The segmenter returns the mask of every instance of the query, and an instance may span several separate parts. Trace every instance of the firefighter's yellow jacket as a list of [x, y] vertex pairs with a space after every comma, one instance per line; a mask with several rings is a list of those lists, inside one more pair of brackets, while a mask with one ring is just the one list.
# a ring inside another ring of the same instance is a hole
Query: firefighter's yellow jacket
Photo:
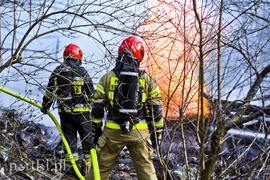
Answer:
[[[102, 120], [105, 114], [107, 120], [105, 126], [112, 129], [120, 129], [120, 126], [116, 123], [118, 117], [113, 113], [113, 109], [117, 103], [118, 95], [115, 91], [116, 88], [119, 83], [119, 79], [114, 71], [110, 71], [102, 77], [97, 85], [96, 89], [93, 96], [93, 107], [91, 113], [91, 121], [94, 127], [102, 125]], [[138, 103], [139, 111], [138, 118], [142, 120], [142, 119], [146, 120], [145, 123], [141, 123], [135, 124], [133, 128], [141, 129], [148, 128], [145, 124], [150, 124], [151, 126], [159, 129], [163, 127], [164, 123], [162, 112], [162, 96], [159, 88], [157, 84], [155, 79], [145, 72], [143, 70], [139, 78], [140, 91], [138, 91], [138, 94], [140, 102]]]

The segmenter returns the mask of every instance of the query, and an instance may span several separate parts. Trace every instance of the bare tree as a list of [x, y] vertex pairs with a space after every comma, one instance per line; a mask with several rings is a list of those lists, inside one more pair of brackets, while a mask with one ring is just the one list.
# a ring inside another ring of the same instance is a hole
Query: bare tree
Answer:
[[[220, 16], [224, 14], [233, 16], [229, 22], [225, 24], [220, 18], [220, 23], [224, 24], [222, 29], [221, 27], [219, 31], [222, 35], [223, 29], [234, 26], [234, 30], [224, 37], [219, 36], [219, 42], [221, 42], [223, 51], [230, 52], [228, 57], [224, 52], [221, 56], [220, 60], [237, 64], [239, 68], [226, 66], [227, 67], [219, 67], [219, 71], [224, 69], [222, 77], [227, 77], [232, 74], [236, 79], [228, 83], [228, 79], [223, 78], [219, 85], [223, 84], [227, 86], [231, 84], [231, 82], [235, 83], [232, 88], [227, 91], [223, 91], [224, 88], [220, 88], [219, 91], [228, 97], [238, 91], [242, 93], [241, 99], [236, 99], [241, 101], [241, 105], [235, 110], [235, 114], [232, 115], [223, 120], [219, 117], [216, 130], [215, 130], [211, 139], [211, 152], [205, 166], [205, 168], [201, 173], [201, 177], [204, 179], [210, 179], [220, 152], [222, 145], [223, 139], [226, 134], [231, 128], [241, 126], [242, 124], [261, 116], [264, 118], [265, 113], [268, 114], [267, 99], [264, 98], [269, 88], [264, 88], [264, 84], [268, 81], [269, 65], [264, 59], [266, 54], [265, 50], [269, 47], [269, 38], [266, 34], [269, 21], [265, 20], [265, 16], [267, 16], [266, 4], [259, 1], [247, 1], [240, 3], [230, 2], [226, 2], [221, 1], [219, 6], [220, 12]], [[258, 96], [261, 101], [262, 108], [257, 109], [245, 116], [247, 110], [251, 104]], [[258, 164], [254, 163], [245, 177], [249, 177], [252, 175], [257, 178], [261, 175], [255, 172], [257, 168], [263, 168], [262, 164]], [[265, 150], [264, 143], [261, 144], [262, 152], [260, 158], [266, 155]], [[228, 105], [219, 110], [224, 112], [229, 105]], [[221, 102], [219, 97], [219, 107], [222, 107]], [[269, 133], [267, 129], [265, 136], [266, 138]], [[237, 76], [235, 72], [239, 73]], [[240, 97], [237, 94], [236, 97]], [[270, 161], [267, 158], [266, 161]], [[265, 139], [267, 144], [267, 139]]]
[[[53, 44], [57, 43], [56, 39], [67, 38], [74, 39], [79, 36], [85, 36], [86, 39], [90, 44], [92, 40], [98, 45], [103, 48], [105, 52], [110, 53], [109, 45], [107, 44], [114, 42], [112, 39], [118, 36], [123, 36], [127, 34], [136, 34], [136, 28], [143, 17], [138, 13], [143, 13], [144, 5], [143, 1], [132, 1], [123, 3], [119, 1], [113, 2], [94, 2], [83, 1], [79, 3], [50, 1], [41, 3], [22, 1], [18, 2], [2, 1], [2, 27], [1, 31], [2, 41], [1, 47], [2, 51], [3, 65], [1, 66], [0, 73], [6, 68], [18, 63], [19, 64], [28, 59], [52, 59], [56, 61], [55, 54], [58, 53], [59, 49], [50, 49], [51, 44], [47, 44], [47, 49], [43, 47], [42, 48], [32, 47], [30, 46], [43, 40], [48, 39], [54, 40]], [[38, 56], [35, 54], [41, 54], [44, 56]], [[121, 7], [116, 6], [121, 3]], [[134, 17], [131, 19], [128, 17], [130, 16]], [[111, 56], [116, 56], [114, 55], [108, 54]]]
[[17, 91], [25, 91], [27, 96], [36, 99], [40, 102], [40, 97], [36, 97], [35, 91], [39, 88], [43, 88], [44, 84], [47, 84], [47, 78], [56, 65], [62, 62], [62, 54], [64, 46], [71, 42], [77, 42], [82, 47], [84, 54], [85, 64], [96, 83], [100, 76], [114, 65], [114, 60], [117, 55], [116, 49], [123, 37], [132, 34], [137, 34], [137, 28], [144, 16], [145, 6], [145, 2], [140, 0], [134, 1], [88, 1], [84, 0], [75, 2], [69, 1], [46, 1], [42, 2], [30, 1], [1, 1], [1, 55], [2, 61], [0, 66], [1, 80], [3, 85], [16, 88], [16, 82], [18, 81], [22, 83], [19, 89], [14, 89]]
[[[199, 161], [198, 172], [200, 179], [210, 179], [214, 177], [222, 177], [231, 173], [235, 176], [245, 176], [236, 173], [236, 175], [232, 173], [232, 167], [218, 164], [224, 158], [221, 151], [225, 137], [230, 129], [236, 127], [240, 128], [244, 123], [257, 118], [269, 114], [269, 106], [265, 98], [267, 78], [269, 70], [269, 64], [262, 60], [267, 54], [265, 50], [269, 48], [269, 38], [266, 34], [269, 23], [267, 19], [267, 4], [260, 1], [244, 2], [223, 1], [217, 2], [203, 1], [199, 2], [195, 1], [173, 2], [164, 1], [153, 3], [149, 11], [149, 16], [143, 27], [142, 31], [150, 49], [150, 61], [146, 62], [146, 67], [157, 79], [163, 91], [166, 117], [177, 120], [168, 137], [171, 143], [165, 151], [166, 157], [162, 163], [166, 172], [169, 162], [169, 153], [178, 147], [171, 147], [180, 129], [182, 140], [187, 179], [193, 177], [191, 165], [191, 155], [187, 149], [188, 140], [184, 129], [185, 120], [190, 120], [187, 115], [194, 111], [197, 116], [195, 128], [199, 150], [198, 155]], [[195, 110], [191, 111], [192, 102], [197, 102]], [[253, 103], [258, 103], [258, 98], [263, 107], [251, 105]], [[262, 152], [266, 151], [264, 144], [261, 144]], [[240, 160], [244, 153], [233, 160]], [[205, 97], [209, 100], [209, 104], [205, 103]], [[258, 170], [253, 166], [252, 173]], [[266, 138], [269, 131], [265, 131]], [[208, 106], [210, 115], [206, 110]], [[250, 112], [251, 107], [256, 107]], [[194, 80], [191, 84], [189, 79]]]
[[[39, 87], [43, 88], [44, 77], [48, 77], [56, 63], [61, 63], [61, 53], [67, 39], [79, 39], [79, 43], [88, 44], [85, 48], [85, 62], [90, 73], [94, 80], [98, 80], [102, 74], [112, 68], [119, 43], [126, 35], [135, 34], [144, 38], [147, 49], [147, 56], [142, 65], [149, 73], [155, 76], [163, 93], [164, 103], [164, 115], [167, 120], [174, 120], [165, 135], [162, 147], [158, 150], [159, 160], [162, 166], [162, 178], [167, 179], [181, 178], [186, 179], [197, 178], [201, 179], [222, 178], [228, 176], [239, 177], [252, 177], [256, 178], [266, 176], [267, 168], [269, 161], [269, 130], [266, 119], [269, 114], [269, 60], [269, 3], [261, 1], [197, 1], [193, 0], [177, 1], [152, 1], [146, 2], [141, 0], [129, 1], [81, 1], [80, 3], [71, 1], [45, 1], [39, 3], [35, 1], [6, 1], [1, 1], [1, 62], [0, 66], [1, 84], [7, 86], [17, 81], [24, 82], [25, 95], [32, 97], [34, 90]], [[244, 124], [259, 117], [264, 127], [264, 135], [263, 142], [258, 145], [260, 149], [252, 161], [248, 170], [241, 169], [238, 163], [247, 161], [246, 153], [250, 147], [256, 144], [256, 137], [242, 150], [233, 141], [232, 146], [223, 143], [228, 139], [233, 139], [229, 132], [233, 128], [241, 129]], [[172, 153], [181, 152], [179, 156], [172, 158]], [[225, 155], [223, 149], [225, 145], [228, 150]], [[181, 174], [174, 175], [180, 168]], [[177, 166], [180, 160], [182, 167]]]
[[[82, 49], [84, 53], [84, 64], [95, 82], [107, 71], [113, 68], [117, 54], [117, 48], [119, 47], [121, 40], [129, 35], [137, 35], [137, 28], [144, 16], [144, 12], [146, 8], [145, 2], [141, 0], [119, 1], [121, 0], [95, 1], [84, 0], [76, 1], [61, 1], [57, 0], [43, 1], [22, 0], [18, 1], [7, 1], [1, 1], [1, 56], [0, 72], [1, 81], [1, 85], [8, 88], [38, 102], [41, 102], [42, 94], [37, 92], [39, 88], [44, 89], [44, 84], [47, 84], [48, 78], [54, 68], [62, 62], [62, 55], [64, 46], [71, 42], [78, 44]], [[27, 105], [23, 104], [17, 100], [12, 99], [12, 102], [8, 101], [9, 104], [2, 103], [3, 106], [8, 106], [12, 108], [17, 108], [21, 113], [21, 117], [27, 113], [32, 116], [25, 117], [30, 121], [39, 121], [43, 117], [38, 109], [31, 108]], [[1, 103], [5, 100], [1, 92]]]

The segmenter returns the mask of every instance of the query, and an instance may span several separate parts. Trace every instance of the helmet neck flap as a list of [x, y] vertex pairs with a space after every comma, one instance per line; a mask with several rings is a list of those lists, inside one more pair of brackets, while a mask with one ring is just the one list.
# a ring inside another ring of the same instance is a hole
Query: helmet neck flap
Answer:
[[66, 58], [64, 61], [65, 64], [73, 68], [76, 67], [80, 66], [82, 63], [82, 61], [78, 59], [72, 58]]
[[129, 54], [130, 53], [124, 52], [124, 54], [120, 54], [116, 60], [116, 68], [119, 69], [125, 68], [126, 66], [130, 66], [136, 69], [138, 69], [140, 65], [140, 61]]

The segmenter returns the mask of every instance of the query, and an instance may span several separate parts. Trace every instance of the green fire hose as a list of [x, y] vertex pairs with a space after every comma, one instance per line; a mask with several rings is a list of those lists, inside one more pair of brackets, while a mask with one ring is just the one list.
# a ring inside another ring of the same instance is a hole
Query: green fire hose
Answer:
[[[74, 170], [76, 174], [80, 180], [84, 180], [85, 179], [82, 175], [78, 168], [76, 163], [73, 158], [73, 156], [68, 143], [61, 129], [61, 126], [51, 112], [48, 109], [47, 113], [51, 119], [52, 119], [58, 130], [62, 139], [64, 145], [66, 149], [68, 155], [71, 160], [71, 163]], [[90, 151], [92, 161], [91, 159], [92, 164], [94, 180], [100, 180], [99, 168], [98, 163], [97, 156], [95, 148], [92, 148]], [[41, 109], [42, 105], [28, 98], [21, 95], [15, 93], [5, 88], [0, 86], [0, 91], [4, 92], [10, 95], [29, 103]]]

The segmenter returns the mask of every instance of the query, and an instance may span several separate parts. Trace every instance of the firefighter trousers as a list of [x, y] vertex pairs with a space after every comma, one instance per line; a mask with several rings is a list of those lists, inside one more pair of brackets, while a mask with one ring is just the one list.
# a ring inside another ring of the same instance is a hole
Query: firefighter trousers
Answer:
[[108, 180], [111, 172], [113, 168], [122, 149], [126, 146], [131, 156], [132, 160], [134, 164], [138, 179], [139, 180], [157, 180], [157, 178], [153, 162], [153, 150], [151, 146], [150, 135], [148, 129], [134, 129], [129, 133], [124, 133], [120, 130], [116, 129], [110, 129], [105, 127], [96, 147], [97, 148], [97, 152], [99, 165], [101, 180]]
[[78, 153], [77, 142], [77, 133], [79, 133], [81, 141], [83, 153], [86, 154], [90, 154], [90, 150], [92, 146], [91, 131], [91, 126], [89, 118], [90, 117], [89, 112], [83, 112], [79, 113], [59, 113], [60, 118], [61, 122], [61, 127], [65, 137], [67, 141], [68, 142], [72, 153]]

